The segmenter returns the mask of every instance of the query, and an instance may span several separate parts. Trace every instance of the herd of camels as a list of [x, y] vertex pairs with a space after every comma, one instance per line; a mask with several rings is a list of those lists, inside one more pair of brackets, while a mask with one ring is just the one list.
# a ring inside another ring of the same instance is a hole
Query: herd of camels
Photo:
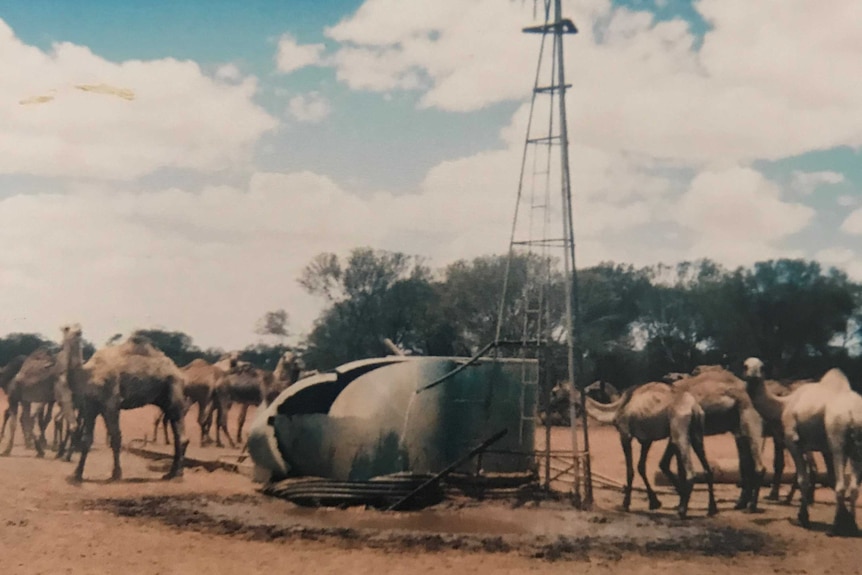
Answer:
[[[810, 527], [808, 508], [812, 503], [816, 468], [811, 453], [820, 451], [827, 466], [827, 481], [835, 490], [836, 510], [831, 532], [837, 535], [857, 535], [855, 507], [862, 475], [862, 396], [853, 391], [844, 373], [833, 368], [818, 381], [804, 380], [788, 386], [764, 378], [764, 365], [758, 358], [747, 358], [741, 379], [721, 366], [701, 366], [689, 374], [671, 374], [662, 381], [635, 386], [620, 394], [608, 384], [596, 383], [586, 387], [584, 410], [593, 418], [618, 428], [627, 468], [623, 507], [630, 507], [633, 480], [632, 439], [642, 444], [637, 469], [645, 484], [650, 510], [661, 505], [646, 476], [646, 459], [652, 442], [669, 439], [659, 467], [679, 494], [678, 515], [686, 516], [695, 478], [692, 450], [704, 469], [709, 495], [708, 515], [717, 513], [712, 473], [704, 451], [704, 436], [732, 433], [736, 440], [742, 490], [734, 508], [755, 511], [765, 472], [761, 454], [764, 436], [774, 439], [774, 478], [767, 499], [778, 499], [784, 464], [784, 448], [790, 452], [796, 468], [795, 482], [787, 501], [791, 501], [797, 486], [800, 493], [799, 524]], [[47, 426], [53, 419], [56, 454], [70, 462], [73, 450], [81, 452], [72, 480], [81, 482], [97, 416], [103, 416], [113, 454], [113, 479], [122, 478], [119, 456], [121, 448], [120, 411], [155, 404], [163, 413], [154, 425], [171, 425], [175, 457], [165, 478], [181, 477], [186, 446], [184, 419], [191, 406], [197, 405], [202, 446], [211, 443], [210, 432], [213, 418], [216, 422], [216, 444], [220, 446], [223, 431], [231, 447], [235, 444], [227, 429], [227, 414], [234, 402], [242, 406], [235, 440], [240, 443], [248, 406], [271, 401], [287, 387], [308, 374], [294, 353], [285, 353], [272, 373], [239, 360], [237, 353], [227, 355], [212, 365], [200, 358], [181, 368], [143, 336], [133, 334], [124, 343], [102, 347], [85, 364], [82, 353], [82, 330], [78, 324], [61, 327], [62, 343], [58, 352], [43, 347], [25, 357], [16, 357], [0, 370], [0, 383], [9, 398], [0, 435], [0, 446], [10, 426], [8, 444], [0, 455], [8, 455], [12, 450], [19, 414], [26, 444], [44, 456]], [[605, 403], [591, 396], [600, 387], [605, 393]], [[677, 473], [673, 474], [670, 463], [676, 457]], [[35, 437], [35, 423], [39, 423], [40, 435]], [[557, 394], [571, 388], [557, 386]], [[54, 418], [54, 404], [60, 407]]]
[[[637, 470], [645, 483], [650, 509], [660, 508], [660, 503], [646, 476], [646, 459], [652, 442], [669, 439], [659, 466], [679, 495], [678, 515], [685, 517], [694, 481], [692, 449], [704, 468], [709, 497], [708, 514], [713, 516], [718, 511], [714, 496], [712, 471], [704, 453], [703, 437], [731, 432], [735, 437], [739, 461], [741, 492], [734, 508], [755, 511], [765, 471], [761, 455], [764, 435], [774, 440], [774, 476], [768, 499], [777, 500], [784, 466], [784, 449], [790, 451], [796, 470], [795, 482], [788, 497], [789, 503], [798, 487], [800, 494], [799, 523], [806, 528], [810, 527], [808, 507], [812, 504], [816, 471], [812, 453], [821, 452], [827, 468], [827, 483], [835, 491], [836, 509], [831, 534], [857, 536], [855, 506], [862, 477], [862, 396], [853, 391], [845, 374], [837, 368], [830, 369], [819, 381], [801, 380], [787, 386], [764, 378], [764, 363], [757, 358], [751, 357], [745, 360], [741, 379], [721, 366], [701, 366], [689, 374], [671, 374], [661, 382], [651, 382], [631, 388], [620, 394], [607, 383], [597, 382], [586, 387], [584, 409], [593, 419], [614, 425], [619, 432], [626, 461], [627, 473], [623, 507], [629, 508], [634, 474], [631, 443], [634, 438], [642, 445]], [[603, 403], [590, 396], [600, 389], [610, 401]], [[677, 475], [672, 472], [670, 462], [677, 457]]]
[[[88, 453], [92, 443], [96, 418], [101, 415], [105, 424], [114, 459], [112, 479], [117, 480], [123, 477], [119, 457], [122, 441], [119, 419], [121, 410], [156, 405], [162, 411], [154, 427], [171, 425], [175, 457], [165, 479], [182, 476], [184, 454], [189, 441], [185, 436], [184, 419], [190, 408], [197, 404], [202, 447], [212, 443], [210, 432], [214, 418], [216, 422], [216, 446], [222, 446], [221, 432], [232, 447], [236, 444], [228, 432], [227, 415], [234, 402], [241, 406], [235, 442], [241, 442], [248, 407], [271, 401], [290, 385], [313, 372], [304, 371], [300, 359], [290, 351], [284, 352], [272, 373], [239, 360], [239, 353], [228, 354], [213, 364], [199, 358], [181, 368], [143, 336], [134, 333], [123, 344], [107, 346], [97, 350], [87, 362], [83, 362], [82, 331], [80, 324], [62, 326], [62, 342], [58, 352], [42, 346], [29, 355], [16, 357], [0, 370], [0, 386], [5, 390], [8, 400], [0, 436], [1, 446], [9, 427], [8, 443], [0, 455], [9, 455], [13, 448], [19, 412], [26, 447], [34, 448], [39, 456], [43, 458], [47, 444], [46, 429], [53, 419], [56, 457], [70, 461], [74, 449], [80, 450], [80, 459], [71, 479], [81, 482]], [[59, 413], [52, 419], [55, 404], [59, 406]], [[36, 438], [35, 425], [38, 421], [40, 433]]]

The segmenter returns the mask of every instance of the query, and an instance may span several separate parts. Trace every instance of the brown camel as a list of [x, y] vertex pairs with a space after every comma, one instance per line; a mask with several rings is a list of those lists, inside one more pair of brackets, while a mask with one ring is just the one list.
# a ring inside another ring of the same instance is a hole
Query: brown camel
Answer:
[[274, 385], [272, 372], [257, 368], [251, 364], [238, 359], [238, 354], [235, 352], [221, 359], [215, 365], [225, 371], [227, 376], [217, 390], [216, 420], [216, 443], [221, 447], [221, 432], [224, 432], [232, 448], [235, 444], [230, 436], [227, 425], [227, 417], [233, 403], [239, 403], [241, 408], [238, 420], [238, 427], [236, 437], [236, 443], [242, 443], [242, 430], [247, 417], [247, 413], [250, 406], [258, 406], [270, 400]]
[[163, 478], [168, 479], [183, 475], [183, 460], [188, 441], [184, 436], [184, 373], [145, 337], [133, 333], [123, 344], [105, 347], [99, 350], [81, 367], [69, 370], [63, 382], [67, 387], [62, 406], [71, 399], [78, 407], [81, 420], [80, 459], [72, 479], [81, 482], [88, 453], [93, 441], [93, 434], [96, 417], [101, 414], [105, 422], [113, 453], [113, 465], [112, 480], [119, 480], [122, 476], [119, 457], [121, 448], [120, 411], [151, 405], [161, 408], [172, 428], [174, 439], [174, 456], [171, 468]]
[[[587, 414], [601, 422], [613, 424], [619, 432], [626, 463], [626, 484], [623, 507], [627, 512], [630, 508], [632, 485], [634, 475], [631, 443], [634, 437], [642, 444], [637, 469], [646, 486], [650, 509], [657, 509], [662, 506], [646, 475], [646, 462], [649, 449], [654, 441], [669, 439], [669, 447], [678, 457], [678, 477], [673, 474], [668, 461], [660, 469], [675, 487], [680, 497], [677, 512], [680, 518], [686, 517], [695, 474], [690, 451], [692, 447], [705, 470], [709, 495], [708, 515], [712, 516], [718, 512], [713, 489], [712, 472], [704, 452], [703, 437], [704, 412], [691, 393], [675, 390], [669, 385], [659, 382], [650, 382], [628, 390], [614, 401], [606, 404], [600, 403], [588, 395], [585, 407]], [[585, 388], [587, 393], [601, 384], [597, 382]]]
[[[9, 405], [8, 412], [8, 421], [11, 425], [8, 445], [1, 455], [10, 456], [13, 447], [17, 423], [18, 407], [22, 407], [21, 423], [24, 434], [35, 447], [38, 457], [44, 457], [46, 421], [42, 427], [39, 439], [33, 439], [33, 421], [31, 413], [31, 404], [52, 404], [63, 395], [62, 386], [67, 369], [79, 366], [82, 359], [81, 340], [82, 331], [79, 324], [61, 327], [63, 339], [60, 351], [55, 353], [46, 348], [39, 348], [28, 356], [7, 388]], [[76, 422], [71, 404], [63, 413], [70, 426]], [[7, 422], [4, 416], [4, 433]]]
[[[209, 363], [205, 359], [198, 358], [181, 368], [185, 377], [184, 395], [186, 401], [185, 413], [194, 405], [198, 406], [197, 418], [201, 433], [200, 445], [203, 447], [213, 443], [210, 432], [216, 400], [216, 393], [228, 375], [220, 368]], [[169, 444], [167, 429], [168, 422], [161, 413], [155, 421], [154, 428], [153, 441], [156, 441], [158, 429], [161, 423], [164, 432], [165, 444]]]
[[[9, 385], [20, 369], [27, 357], [24, 355], [18, 355], [13, 358], [4, 366], [0, 370], [0, 389], [7, 393]], [[0, 441], [1, 443], [5, 435], [5, 431], [6, 425], [11, 413], [8, 407], [4, 412], [2, 428], [0, 431]]]
[[[745, 509], [750, 512], [756, 512], [760, 486], [765, 472], [761, 457], [763, 422], [746, 391], [744, 382], [728, 371], [718, 366], [699, 366], [697, 375], [679, 380], [673, 383], [674, 389], [691, 393], [705, 412], [704, 434], [708, 436], [729, 433], [734, 435], [738, 453], [742, 487], [734, 509]], [[669, 445], [662, 457], [662, 465], [666, 466], [674, 454]]]

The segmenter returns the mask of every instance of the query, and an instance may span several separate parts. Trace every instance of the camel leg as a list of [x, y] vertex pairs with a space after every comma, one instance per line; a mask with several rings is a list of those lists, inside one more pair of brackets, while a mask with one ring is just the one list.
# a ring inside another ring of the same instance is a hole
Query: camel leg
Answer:
[[32, 405], [28, 402], [22, 402], [21, 403], [22, 411], [21, 409], [20, 423], [26, 449], [34, 449], [35, 437], [34, 431], [35, 425], [35, 419], [32, 414]]
[[637, 469], [640, 476], [644, 482], [647, 492], [650, 510], [660, 509], [661, 503], [649, 482], [646, 472], [646, 462], [649, 450], [652, 443], [650, 440], [645, 442], [641, 442], [641, 446], [639, 459]]
[[808, 507], [811, 494], [810, 485], [809, 470], [802, 452], [799, 445], [794, 441], [787, 442], [787, 447], [794, 461], [800, 493], [800, 508], [797, 517], [801, 526], [807, 529], [810, 525]]
[[160, 424], [162, 420], [162, 414], [159, 414], [155, 419], [153, 425], [153, 443], [157, 443], [158, 437], [158, 431]]
[[678, 446], [678, 470], [680, 485], [683, 487], [679, 493], [679, 502], [677, 510], [678, 517], [682, 520], [686, 518], [691, 495], [693, 491], [695, 475], [689, 447], [687, 444]]
[[52, 401], [43, 405], [39, 413], [39, 417], [40, 435], [37, 444], [37, 450], [44, 455], [44, 450], [48, 444], [46, 436], [48, 426], [51, 422], [54, 408], [54, 402]]
[[209, 436], [209, 430], [212, 419], [212, 415], [209, 409], [210, 401], [202, 400], [197, 402], [198, 408], [198, 423], [201, 435], [200, 442], [201, 447], [211, 444], [212, 440]]
[[[37, 453], [37, 457], [43, 458], [45, 454], [43, 445], [44, 439], [42, 428], [42, 423], [45, 405], [44, 405], [36, 412], [35, 416], [31, 413], [29, 404], [28, 406], [27, 404], [22, 414], [22, 427], [26, 427], [30, 429], [31, 436], [33, 445]], [[40, 429], [40, 435], [37, 439], [33, 431], [37, 422], [39, 423]], [[26, 415], [26, 423], [25, 425], [24, 418]]]
[[[3, 457], [10, 455], [13, 447], [18, 417], [18, 408], [19, 404], [17, 400], [9, 399], [9, 406], [7, 409], [7, 413], [8, 417], [6, 418], [10, 424], [10, 433], [8, 445], [2, 453]], [[5, 421], [4, 423], [4, 429], [5, 427]]]
[[621, 435], [621, 441], [626, 463], [626, 485], [624, 493], [623, 508], [625, 511], [629, 511], [631, 500], [631, 495], [632, 491], [634, 474], [631, 441], [631, 437]]
[[61, 410], [54, 418], [54, 425], [53, 448], [56, 453], [56, 459], [62, 458], [65, 453], [68, 434], [70, 433], [70, 430], [65, 427], [65, 419]]
[[676, 475], [672, 471], [670, 463], [674, 455], [676, 455], [676, 449], [673, 442], [669, 441], [659, 463], [659, 468], [665, 476], [671, 483], [676, 491], [679, 492], [681, 488], [680, 483]]
[[[182, 416], [178, 417], [174, 417], [170, 419], [170, 423], [174, 438], [174, 456], [172, 465], [169, 471], [163, 478], [170, 479], [183, 476], [183, 467], [185, 451], [189, 442], [184, 436], [184, 422]], [[167, 420], [167, 413], [165, 417]]]
[[691, 439], [692, 447], [705, 473], [705, 478], [707, 482], [709, 502], [707, 515], [712, 516], [717, 515], [718, 511], [714, 493], [714, 480], [713, 473], [707, 459], [705, 452], [703, 438], [703, 434], [692, 434]]
[[739, 462], [741, 490], [739, 497], [734, 507], [737, 510], [745, 509], [749, 505], [751, 493], [749, 489], [752, 473], [752, 467], [751, 454], [748, 445], [743, 437], [735, 435], [734, 438], [736, 444]]
[[5, 436], [5, 434], [7, 423], [10, 417], [10, 411], [8, 407], [4, 412], [3, 420], [2, 429], [0, 429], [0, 444]]
[[859, 494], [859, 486], [862, 481], [862, 460], [859, 459], [860, 455], [857, 453], [850, 457], [848, 478], [845, 497], [847, 503], [849, 516], [848, 525], [850, 534], [854, 536], [858, 536], [858, 529], [856, 521], [856, 505]]
[[216, 444], [219, 447], [223, 447], [220, 437], [220, 431], [223, 431], [228, 442], [231, 448], [235, 448], [235, 444], [228, 431], [227, 423], [229, 411], [232, 405], [230, 402], [223, 405], [219, 405], [217, 419]]
[[246, 420], [247, 414], [250, 405], [244, 402], [241, 406], [241, 410], [239, 415], [238, 424], [238, 428], [236, 438], [236, 443], [242, 443], [242, 431], [244, 424]]
[[122, 443], [122, 437], [120, 425], [120, 409], [114, 406], [105, 409], [102, 413], [113, 455], [113, 469], [111, 477], [111, 481], [119, 481], [122, 477], [122, 471], [120, 463], [120, 454]]
[[83, 472], [88, 454], [93, 442], [95, 422], [97, 412], [89, 407], [82, 409], [82, 419], [80, 427], [81, 431], [81, 435], [79, 443], [80, 451], [80, 458], [75, 471], [72, 477], [72, 481], [79, 482], [83, 480]]
[[779, 500], [780, 492], [780, 485], [783, 477], [784, 463], [784, 441], [781, 433], [776, 433], [773, 439], [774, 456], [773, 461], [773, 465], [774, 475], [772, 485], [770, 492], [766, 495], [765, 499], [775, 501]]
[[752, 464], [750, 489], [751, 491], [750, 502], [747, 511], [751, 513], [757, 512], [760, 490], [764, 480], [766, 469], [762, 462], [761, 435], [759, 431], [755, 432], [755, 428], [759, 429], [762, 425], [758, 415], [754, 412], [757, 417], [757, 421], [749, 426], [750, 431], [748, 437], [749, 447], [751, 451]]

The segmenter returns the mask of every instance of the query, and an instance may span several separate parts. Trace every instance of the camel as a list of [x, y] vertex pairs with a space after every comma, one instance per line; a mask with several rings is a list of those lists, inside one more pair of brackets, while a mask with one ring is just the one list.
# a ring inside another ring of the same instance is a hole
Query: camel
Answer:
[[[734, 508], [752, 512], [756, 512], [760, 486], [765, 472], [761, 457], [761, 449], [763, 422], [745, 389], [745, 383], [730, 372], [718, 366], [699, 366], [698, 374], [674, 382], [672, 387], [676, 390], [690, 392], [705, 412], [704, 434], [708, 436], [726, 433], [733, 433], [738, 453], [742, 483], [740, 495]], [[662, 466], [667, 466], [674, 453], [669, 444], [662, 457]]]
[[[751, 357], [744, 361], [744, 373], [750, 387], [758, 394], [762, 393], [762, 404], [780, 418], [786, 446], [794, 461], [801, 498], [798, 516], [799, 524], [806, 528], [810, 526], [808, 507], [813, 500], [813, 488], [809, 467], [806, 462], [806, 453], [816, 451], [823, 453], [831, 486], [835, 484], [837, 493], [839, 475], [844, 476], [844, 463], [848, 454], [844, 449], [855, 446], [855, 434], [853, 430], [852, 407], [857, 402], [848, 380], [841, 370], [834, 368], [828, 371], [817, 383], [802, 385], [787, 396], [781, 397], [772, 394], [763, 386], [758, 384], [763, 380], [763, 362], [757, 358]], [[836, 517], [836, 523], [833, 528], [840, 532], [848, 528], [846, 517]], [[848, 444], [847, 437], [831, 436], [828, 424], [835, 428], [830, 431], [837, 433], [842, 429], [852, 436]], [[827, 423], [826, 411], [831, 404], [835, 420]], [[842, 453], [834, 453], [833, 446], [841, 447]], [[842, 491], [846, 488], [842, 479]]]
[[[651, 382], [630, 389], [611, 403], [601, 403], [586, 395], [585, 409], [588, 415], [603, 423], [611, 423], [618, 429], [626, 461], [626, 483], [623, 507], [627, 512], [630, 508], [632, 485], [634, 475], [631, 444], [633, 437], [642, 444], [637, 469], [645, 484], [651, 510], [660, 508], [661, 504], [650, 484], [646, 474], [646, 462], [649, 449], [654, 441], [669, 439], [669, 448], [676, 453], [678, 460], [678, 478], [673, 474], [667, 460], [661, 469], [675, 487], [680, 497], [677, 513], [681, 519], [686, 517], [695, 475], [689, 448], [693, 448], [705, 471], [709, 495], [708, 515], [715, 515], [718, 511], [714, 495], [712, 473], [704, 452], [703, 437], [704, 412], [692, 394], [684, 391], [676, 391], [670, 386], [661, 382]], [[601, 384], [597, 382], [587, 387], [585, 391], [589, 391]]]
[[[203, 359], [198, 358], [181, 368], [185, 378], [184, 394], [186, 402], [185, 413], [194, 405], [198, 405], [198, 422], [201, 432], [200, 447], [213, 443], [210, 433], [217, 391], [227, 376], [223, 370]], [[165, 444], [169, 444], [167, 429], [168, 422], [160, 413], [154, 424], [153, 442], [157, 440], [158, 425], [162, 425], [165, 439]]]
[[250, 363], [239, 360], [239, 354], [235, 352], [221, 358], [215, 365], [227, 372], [227, 379], [217, 392], [217, 416], [216, 439], [217, 445], [221, 446], [221, 433], [223, 430], [231, 445], [235, 445], [227, 429], [227, 415], [234, 402], [241, 404], [236, 439], [237, 444], [242, 442], [242, 431], [249, 407], [270, 403], [283, 391], [298, 380], [318, 373], [317, 370], [305, 370], [301, 359], [292, 351], [287, 351], [280, 357], [276, 369], [272, 372], [254, 367]]
[[[82, 359], [81, 340], [82, 332], [79, 324], [62, 326], [63, 341], [60, 351], [55, 353], [44, 347], [38, 349], [28, 356], [7, 388], [9, 405], [8, 410], [8, 420], [11, 426], [8, 444], [2, 455], [7, 456], [11, 454], [17, 425], [17, 415], [19, 404], [23, 408], [21, 418], [22, 431], [32, 442], [37, 452], [37, 457], [44, 457], [46, 421], [42, 418], [41, 436], [37, 439], [33, 438], [33, 422], [30, 410], [32, 404], [36, 403], [53, 405], [63, 395], [62, 386], [67, 370], [81, 364]], [[76, 419], [73, 413], [73, 407], [69, 404], [63, 415], [70, 426], [74, 424]], [[4, 433], [7, 422], [4, 416]]]
[[859, 486], [862, 481], [862, 396], [849, 389], [849, 382], [844, 387], [844, 382], [840, 382], [841, 390], [827, 405], [824, 414], [824, 422], [830, 450], [833, 455], [833, 465], [836, 472], [835, 481], [836, 512], [831, 530], [833, 535], [858, 536], [859, 532], [855, 515], [855, 508], [859, 492]]
[[[786, 446], [784, 430], [781, 417], [785, 400], [778, 399], [788, 396], [805, 385], [817, 384], [810, 380], [798, 380], [786, 386], [775, 380], [764, 380], [762, 371], [763, 365], [757, 358], [748, 358], [744, 363], [743, 379], [746, 385], [746, 389], [755, 408], [762, 417], [764, 424], [764, 436], [773, 438], [773, 480], [770, 492], [765, 498], [769, 500], [778, 500], [780, 495], [780, 486], [784, 469], [784, 453]], [[798, 487], [795, 480], [786, 499], [787, 504], [791, 502]], [[812, 457], [806, 455], [806, 465], [816, 473], [816, 465]]]
[[80, 459], [71, 480], [78, 482], [82, 481], [88, 453], [92, 444], [96, 416], [101, 415], [105, 422], [113, 454], [112, 481], [123, 478], [119, 457], [121, 448], [120, 411], [154, 404], [161, 408], [172, 428], [174, 441], [174, 455], [171, 467], [164, 479], [183, 476], [183, 460], [188, 441], [184, 436], [184, 374], [164, 353], [159, 350], [144, 336], [133, 334], [122, 344], [105, 347], [99, 350], [82, 366], [69, 370], [63, 381], [65, 388], [61, 405], [69, 403], [70, 399], [80, 409]]
[[236, 443], [242, 443], [242, 429], [246, 420], [249, 406], [258, 406], [268, 401], [273, 383], [273, 373], [254, 367], [251, 363], [238, 360], [239, 354], [234, 352], [227, 356], [222, 358], [215, 365], [225, 371], [227, 376], [217, 390], [216, 421], [216, 444], [221, 447], [221, 432], [224, 432], [232, 448], [235, 444], [230, 436], [227, 426], [227, 416], [234, 402], [239, 403], [241, 407], [236, 438]]
[[[0, 370], [0, 387], [6, 394], [9, 385], [20, 369], [27, 357], [24, 355], [19, 355], [14, 357], [4, 366]], [[4, 439], [6, 425], [11, 413], [8, 407], [4, 413], [2, 428], [0, 431], [0, 443]]]

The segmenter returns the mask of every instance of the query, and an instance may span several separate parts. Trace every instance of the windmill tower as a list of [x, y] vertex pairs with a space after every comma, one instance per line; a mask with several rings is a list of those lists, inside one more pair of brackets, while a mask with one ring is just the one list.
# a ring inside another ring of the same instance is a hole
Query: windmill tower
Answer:
[[[561, 0], [534, 0], [534, 12], [541, 5], [544, 23], [523, 29], [525, 33], [538, 35], [541, 41], [531, 100], [510, 239], [509, 251], [497, 323], [496, 344], [518, 329], [520, 358], [539, 360], [540, 370], [524, 368], [522, 375], [522, 389], [539, 385], [544, 351], [553, 339], [565, 343], [568, 381], [572, 384], [572, 400], [576, 389], [584, 389], [581, 381], [580, 318], [578, 300], [566, 106], [566, 90], [571, 87], [565, 83], [563, 41], [566, 35], [578, 33], [574, 23], [562, 15]], [[592, 491], [589, 454], [589, 440], [586, 417], [576, 418], [573, 400], [571, 406], [572, 456], [570, 466], [562, 471], [573, 473], [572, 494], [576, 505], [583, 508], [592, 505]], [[544, 485], [550, 487], [553, 454], [550, 444], [550, 423], [546, 422], [544, 457]], [[562, 283], [564, 290], [564, 310], [551, 310], [550, 290]], [[563, 262], [562, 278], [554, 278], [557, 260]], [[545, 381], [545, 405], [549, 406], [551, 382]], [[579, 447], [578, 425], [583, 431], [583, 448]], [[522, 409], [522, 421], [536, 417]], [[516, 299], [515, 306], [509, 306], [509, 297]]]

